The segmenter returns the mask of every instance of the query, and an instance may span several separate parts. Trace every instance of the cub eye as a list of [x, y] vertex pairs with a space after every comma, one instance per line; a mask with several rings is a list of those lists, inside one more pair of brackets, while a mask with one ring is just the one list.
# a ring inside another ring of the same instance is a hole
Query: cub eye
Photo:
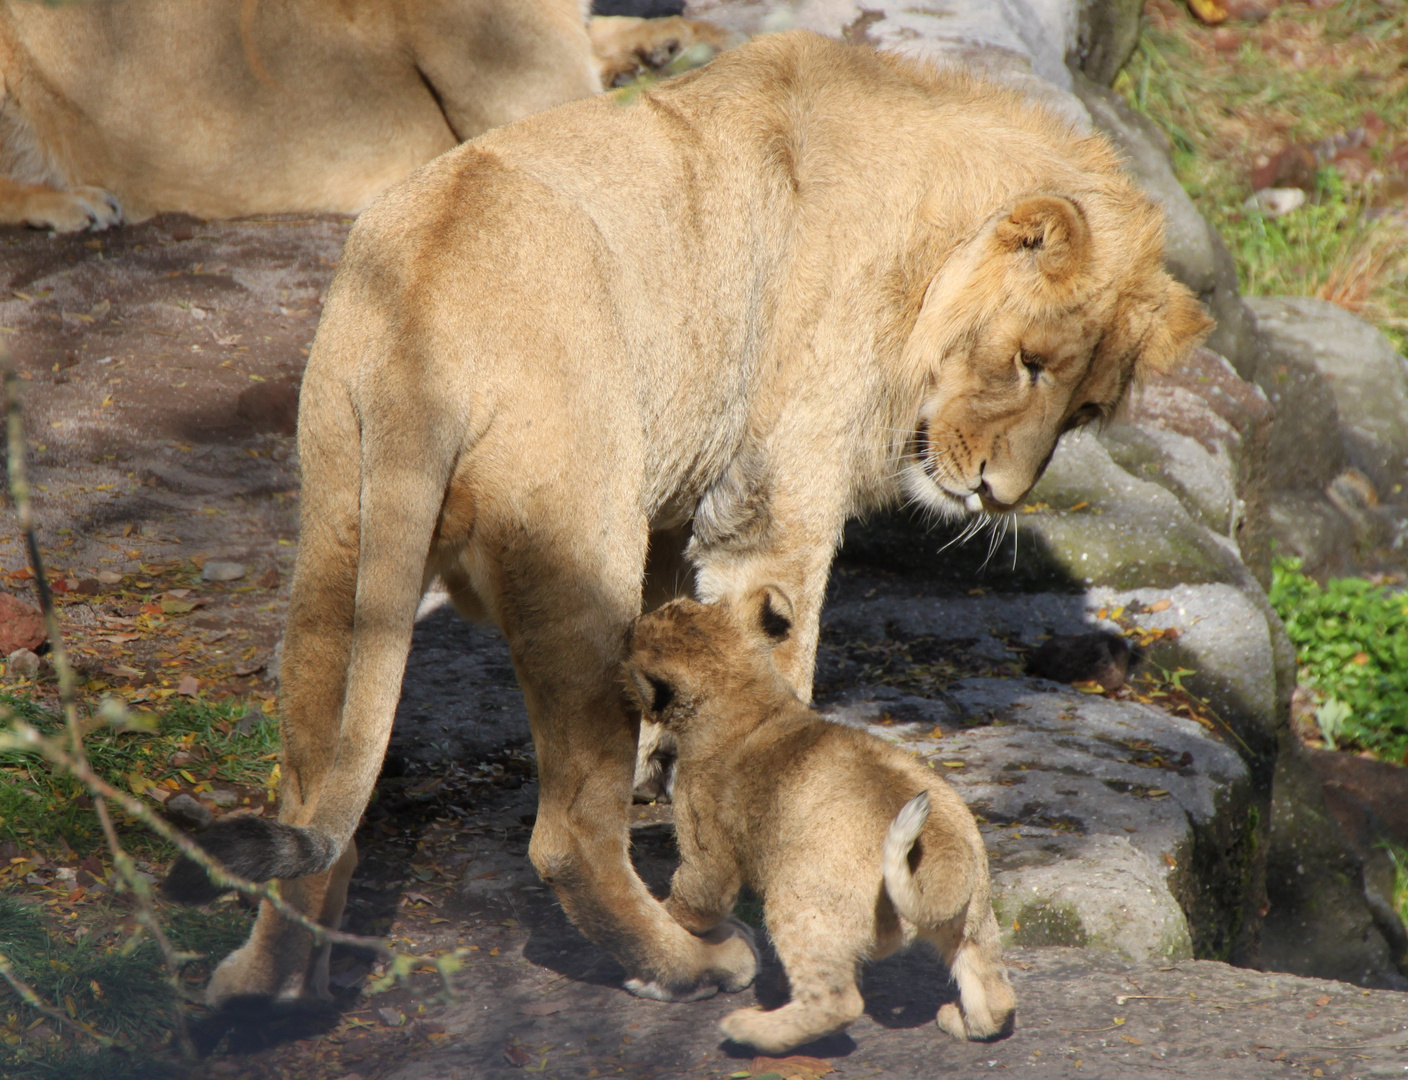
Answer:
[[1044, 359], [1038, 355], [1023, 349], [1018, 354], [1019, 360], [1030, 380], [1030, 385], [1036, 385], [1040, 375], [1044, 368]]

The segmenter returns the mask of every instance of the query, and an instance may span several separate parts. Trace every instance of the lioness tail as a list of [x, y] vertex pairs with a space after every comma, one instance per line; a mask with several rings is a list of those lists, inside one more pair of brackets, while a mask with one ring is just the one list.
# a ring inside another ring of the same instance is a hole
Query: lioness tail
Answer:
[[[325, 871], [333, 865], [339, 852], [333, 839], [314, 829], [299, 828], [255, 817], [237, 816], [218, 821], [196, 839], [199, 845], [233, 875], [258, 882], [279, 878], [295, 878]], [[217, 897], [225, 890], [210, 879], [203, 868], [184, 855], [173, 866], [163, 884], [163, 892], [171, 900], [187, 904], [207, 903]]]

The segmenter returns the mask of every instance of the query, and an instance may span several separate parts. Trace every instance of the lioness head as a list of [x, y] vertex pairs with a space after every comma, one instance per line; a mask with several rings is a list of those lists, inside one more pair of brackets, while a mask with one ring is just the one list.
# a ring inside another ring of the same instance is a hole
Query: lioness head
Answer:
[[[756, 718], [770, 701], [795, 702], [795, 692], [772, 664], [771, 651], [791, 635], [793, 607], [784, 592], [771, 585], [759, 587], [743, 597], [707, 605], [688, 599], [678, 599], [637, 618], [630, 630], [625, 665], [627, 691], [646, 721], [659, 724], [677, 735], [685, 735], [708, 706], [734, 701]], [[707, 709], [711, 724], [722, 717], [718, 709]]]
[[929, 285], [905, 351], [907, 368], [923, 381], [922, 402], [904, 454], [903, 481], [907, 494], [921, 504], [949, 513], [1008, 510], [1020, 501], [1041, 475], [1062, 433], [1111, 414], [1138, 373], [1168, 370], [1207, 334], [1213, 324], [1190, 291], [1163, 272], [1162, 214], [1121, 177], [1105, 190], [1076, 197], [1040, 193], [1021, 198], [989, 217], [976, 233], [961, 242]]

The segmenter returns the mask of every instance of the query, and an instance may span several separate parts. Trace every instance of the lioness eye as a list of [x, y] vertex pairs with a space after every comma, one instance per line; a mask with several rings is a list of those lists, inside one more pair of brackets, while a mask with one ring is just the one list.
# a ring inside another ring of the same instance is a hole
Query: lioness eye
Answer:
[[1030, 379], [1032, 385], [1036, 384], [1044, 365], [1043, 358], [1024, 349], [1019, 352], [1019, 359]]

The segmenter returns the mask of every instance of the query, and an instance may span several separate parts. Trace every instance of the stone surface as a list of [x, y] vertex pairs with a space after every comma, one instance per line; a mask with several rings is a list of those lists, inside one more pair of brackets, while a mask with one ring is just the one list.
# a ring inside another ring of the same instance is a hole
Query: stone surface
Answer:
[[0, 655], [8, 655], [18, 649], [36, 650], [43, 644], [47, 636], [42, 614], [36, 607], [7, 592], [0, 592]]
[[170, 798], [164, 805], [165, 815], [175, 824], [185, 829], [195, 831], [206, 827], [214, 821], [214, 814], [188, 793], [179, 793]]
[[8, 653], [6, 657], [5, 674], [15, 676], [33, 676], [38, 672], [41, 666], [41, 661], [38, 655], [29, 649], [19, 648]]
[[1402, 929], [1385, 931], [1383, 913], [1367, 902], [1363, 863], [1349, 847], [1325, 803], [1322, 784], [1293, 739], [1285, 737], [1276, 763], [1270, 842], [1266, 878], [1269, 906], [1262, 928], [1261, 961], [1269, 969], [1335, 978], [1361, 985], [1408, 991], [1408, 971], [1402, 970]]
[[201, 576], [203, 580], [215, 582], [227, 582], [237, 580], [244, 577], [246, 573], [246, 567], [239, 563], [223, 561], [207, 561], [203, 566]]
[[[1348, 462], [1366, 474], [1384, 495], [1408, 479], [1408, 362], [1382, 333], [1365, 320], [1329, 302], [1303, 297], [1257, 297], [1247, 299], [1256, 316], [1267, 351], [1257, 379], [1270, 396], [1285, 366], [1290, 374], [1313, 370], [1332, 396], [1338, 419], [1338, 430]], [[1313, 422], [1331, 432], [1328, 409], [1320, 408]], [[1312, 419], [1296, 412], [1297, 426], [1311, 426]]]
[[[822, 708], [827, 715], [897, 741], [941, 771], [981, 817], [993, 862], [995, 898], [1007, 939], [1019, 944], [1076, 944], [1119, 951], [1135, 959], [1199, 954], [1224, 956], [1245, 945], [1244, 911], [1260, 902], [1255, 853], [1258, 817], [1265, 811], [1233, 739], [1132, 701], [1113, 701], [1041, 680], [1003, 676], [948, 682], [940, 709], [928, 709], [891, 686], [861, 686]], [[1001, 594], [970, 597], [872, 599], [832, 605], [827, 611], [820, 679], [846, 678], [835, 664], [841, 642], [889, 643], [967, 667], [981, 666], [970, 650], [985, 640], [1006, 641], [1010, 659], [1050, 635], [1117, 625], [1097, 615], [1147, 598], [1098, 590], [1088, 597]], [[1181, 593], [1165, 611], [1149, 617], [1164, 626], [1192, 622], [1195, 591]], [[1257, 621], [1262, 655], [1254, 669], [1266, 674], [1271, 666], [1265, 625], [1234, 589], [1219, 587]], [[1200, 611], [1230, 597], [1201, 597]], [[1231, 663], [1221, 676], [1235, 678]]]

